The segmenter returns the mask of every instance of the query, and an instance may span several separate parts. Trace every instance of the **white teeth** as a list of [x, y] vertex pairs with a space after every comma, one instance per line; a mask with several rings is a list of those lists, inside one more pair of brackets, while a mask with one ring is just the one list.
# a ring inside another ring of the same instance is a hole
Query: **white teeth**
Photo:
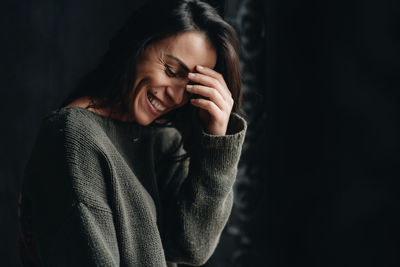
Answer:
[[147, 95], [150, 102], [155, 109], [161, 112], [165, 111], [166, 108], [156, 99], [150, 94]]

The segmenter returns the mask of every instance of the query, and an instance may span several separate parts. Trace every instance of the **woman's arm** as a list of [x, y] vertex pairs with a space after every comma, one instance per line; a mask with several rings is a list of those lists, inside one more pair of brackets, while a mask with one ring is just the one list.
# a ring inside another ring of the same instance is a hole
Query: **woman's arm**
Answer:
[[[164, 193], [164, 226], [163, 243], [166, 250], [167, 261], [196, 265], [200, 265], [207, 261], [215, 249], [231, 211], [233, 199], [233, 185], [237, 172], [237, 167], [246, 130], [246, 122], [236, 114], [231, 114], [226, 134], [222, 136], [211, 135], [202, 130], [200, 126], [193, 132], [197, 135], [192, 139], [198, 141], [190, 155], [190, 159], [170, 165], [169, 172], [162, 169], [163, 178], [170, 181], [168, 186]], [[177, 154], [184, 153], [182, 146]]]

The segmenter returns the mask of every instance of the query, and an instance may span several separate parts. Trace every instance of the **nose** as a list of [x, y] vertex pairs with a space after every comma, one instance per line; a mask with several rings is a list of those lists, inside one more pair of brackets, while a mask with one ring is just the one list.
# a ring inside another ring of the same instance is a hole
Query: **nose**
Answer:
[[187, 94], [185, 85], [181, 84], [180, 85], [172, 86], [174, 87], [170, 86], [166, 87], [165, 92], [169, 99], [174, 105], [178, 105], [180, 104], [184, 101], [185, 97], [186, 93]]

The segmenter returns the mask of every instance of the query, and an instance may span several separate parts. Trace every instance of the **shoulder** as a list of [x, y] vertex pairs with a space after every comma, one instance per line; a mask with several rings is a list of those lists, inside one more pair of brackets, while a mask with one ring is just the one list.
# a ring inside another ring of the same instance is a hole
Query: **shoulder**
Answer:
[[47, 128], [70, 129], [93, 132], [94, 127], [96, 131], [100, 127], [99, 123], [88, 115], [90, 111], [83, 109], [85, 108], [78, 107], [64, 108], [57, 109], [52, 111], [42, 118], [42, 125]]
[[103, 148], [107, 135], [99, 122], [97, 122], [78, 108], [61, 108], [50, 112], [42, 118], [37, 136], [32, 150], [30, 162], [31, 167], [36, 169], [35, 165], [43, 164], [48, 165], [63, 165], [67, 164], [73, 166], [84, 158], [90, 158], [97, 157], [103, 153]]
[[98, 141], [106, 136], [102, 125], [87, 113], [91, 111], [86, 111], [82, 108], [75, 107], [73, 108], [62, 108], [52, 111], [42, 118], [39, 134], [39, 138], [44, 138], [49, 140], [62, 142], [65, 144], [71, 144], [78, 143], [81, 145], [98, 143]]
[[35, 169], [40, 165], [49, 166], [64, 165], [68, 162], [73, 162], [78, 160], [89, 153], [93, 153], [100, 154], [103, 141], [106, 135], [100, 124], [94, 120], [77, 108], [63, 108], [54, 110], [42, 117], [37, 135], [31, 152], [31, 156], [27, 167]]
[[61, 183], [67, 188], [73, 189], [78, 201], [101, 203], [100, 206], [105, 206], [106, 201], [101, 197], [105, 196], [105, 177], [109, 177], [110, 164], [103, 139], [107, 136], [101, 123], [91, 116], [79, 108], [62, 108], [53, 111], [43, 117], [38, 137], [31, 158], [31, 168], [39, 172], [42, 177], [36, 179], [42, 180], [41, 185], [50, 184], [52, 189], [61, 193], [63, 189], [56, 185]]
[[37, 201], [57, 203], [65, 203], [62, 205], [70, 205], [72, 201], [77, 201], [101, 207], [106, 207], [105, 179], [109, 174], [109, 168], [108, 159], [104, 152], [98, 137], [103, 135], [101, 125], [87, 114], [83, 113], [77, 108], [62, 108], [50, 112], [42, 118], [40, 128], [29, 160], [25, 170], [24, 187], [26, 191]]

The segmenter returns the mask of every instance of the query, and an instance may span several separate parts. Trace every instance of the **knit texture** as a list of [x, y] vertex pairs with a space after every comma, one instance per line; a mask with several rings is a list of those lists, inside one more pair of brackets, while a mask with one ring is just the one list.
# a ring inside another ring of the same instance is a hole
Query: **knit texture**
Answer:
[[23, 201], [29, 201], [31, 210], [21, 210], [32, 215], [32, 232], [42, 266], [174, 266], [178, 263], [201, 265], [207, 261], [215, 249], [232, 208], [233, 198], [233, 186], [237, 172], [237, 167], [246, 130], [246, 122], [236, 114], [231, 114], [227, 136], [215, 136], [207, 134], [200, 128], [195, 128], [193, 139], [198, 141], [189, 158], [179, 160], [175, 157], [186, 153], [181, 144], [181, 136], [174, 127], [145, 126], [106, 118], [88, 110], [78, 107], [56, 109], [43, 119], [39, 133], [29, 161], [26, 167], [22, 193]]

